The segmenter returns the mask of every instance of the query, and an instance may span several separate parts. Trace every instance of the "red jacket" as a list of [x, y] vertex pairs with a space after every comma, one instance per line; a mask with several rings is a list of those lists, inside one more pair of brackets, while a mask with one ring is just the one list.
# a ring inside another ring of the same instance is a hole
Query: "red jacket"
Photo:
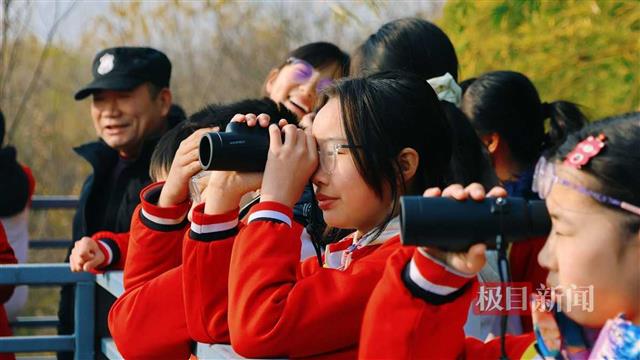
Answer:
[[228, 264], [234, 237], [238, 229], [237, 212], [218, 216], [203, 215], [204, 205], [199, 205], [194, 211], [190, 231], [186, 218], [189, 202], [168, 208], [161, 208], [156, 205], [163, 183], [149, 185], [141, 193], [141, 202], [132, 219], [129, 248], [124, 273], [125, 292], [116, 302], [109, 313], [109, 328], [120, 352], [126, 359], [154, 359], [158, 358], [187, 359], [190, 355], [193, 340], [212, 343], [229, 343], [227, 320], [227, 300]]
[[[0, 285], [0, 336], [11, 336], [12, 332], [9, 326], [7, 315], [3, 304], [12, 296], [15, 286], [13, 285]], [[17, 260], [11, 247], [8, 242], [7, 237], [1, 222], [0, 225], [0, 268], [2, 264], [16, 264]], [[0, 353], [0, 360], [11, 360], [15, 359], [14, 354], [10, 353]]]
[[[248, 225], [241, 229], [236, 239], [231, 257], [229, 285], [229, 324], [232, 347], [241, 355], [249, 357], [302, 357], [355, 358], [358, 345], [361, 325], [367, 300], [381, 276], [386, 260], [399, 246], [399, 236], [394, 236], [381, 245], [370, 245], [353, 251], [351, 264], [344, 270], [321, 268], [315, 258], [299, 262], [300, 251], [299, 230], [292, 223], [292, 209], [281, 204], [272, 202], [262, 202], [251, 209]], [[352, 239], [348, 238], [336, 244], [332, 248], [345, 248], [352, 244]]]
[[[368, 303], [363, 323], [361, 337], [360, 358], [446, 359], [468, 358], [473, 359], [498, 359], [500, 355], [500, 342], [497, 338], [487, 343], [473, 338], [465, 338], [463, 327], [465, 323], [470, 304], [477, 291], [477, 281], [475, 276], [470, 277], [456, 272], [411, 247], [405, 247], [392, 255], [388, 262], [382, 278], [376, 287]], [[534, 335], [507, 336], [507, 356], [512, 359], [529, 358], [536, 355], [534, 347]]]
[[124, 275], [125, 292], [116, 300], [109, 313], [109, 328], [120, 353], [127, 359], [148, 359], [162, 357], [187, 359], [190, 353], [190, 339], [187, 333], [181, 285], [181, 257], [182, 239], [187, 229], [186, 214], [189, 207], [188, 203], [169, 208], [160, 208], [155, 205], [161, 189], [161, 184], [152, 184], [141, 192], [141, 203], [133, 214], [130, 232], [130, 240]]
[[187, 324], [191, 338], [199, 342], [223, 344], [230, 344], [228, 321], [228, 295], [229, 265], [234, 239], [241, 224], [238, 219], [238, 209], [222, 215], [204, 215], [204, 203], [194, 208], [193, 221], [188, 239], [184, 241], [183, 256], [183, 286]]

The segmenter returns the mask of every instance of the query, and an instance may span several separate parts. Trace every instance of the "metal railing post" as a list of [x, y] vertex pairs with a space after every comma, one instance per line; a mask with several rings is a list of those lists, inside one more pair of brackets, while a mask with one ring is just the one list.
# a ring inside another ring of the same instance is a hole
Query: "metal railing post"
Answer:
[[13, 284], [46, 285], [76, 284], [76, 302], [75, 306], [76, 316], [76, 333], [72, 335], [26, 336], [18, 336], [0, 337], [0, 352], [26, 352], [49, 351], [75, 351], [75, 359], [92, 359], [94, 355], [94, 300], [95, 275], [88, 273], [74, 273], [70, 271], [68, 263], [58, 264], [32, 264], [4, 265], [0, 266], [0, 285]]
[[75, 316], [74, 320], [75, 336], [75, 354], [74, 358], [77, 360], [94, 358], [95, 324], [95, 282], [80, 282], [76, 284], [75, 293]]

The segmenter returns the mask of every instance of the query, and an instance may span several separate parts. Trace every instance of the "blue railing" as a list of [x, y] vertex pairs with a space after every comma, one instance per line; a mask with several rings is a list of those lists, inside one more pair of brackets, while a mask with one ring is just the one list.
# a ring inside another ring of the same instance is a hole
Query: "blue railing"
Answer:
[[[78, 196], [38, 195], [33, 197], [31, 206], [33, 210], [42, 210], [59, 209], [76, 210], [78, 203]], [[71, 239], [62, 239], [56, 238], [54, 239], [49, 238], [45, 239], [31, 239], [28, 246], [32, 249], [57, 248], [67, 248], [70, 243]]]
[[78, 196], [70, 195], [34, 195], [32, 201], [31, 208], [34, 210], [62, 209], [76, 209], [78, 202]]
[[[94, 332], [95, 276], [88, 273], [71, 273], [68, 264], [62, 263], [54, 264], [33, 264], [3, 265], [0, 269], [0, 284], [48, 286], [53, 285], [75, 284], [76, 288], [75, 297], [75, 332], [71, 335], [45, 336], [17, 336], [0, 338], [0, 352], [74, 351], [76, 359], [94, 358]], [[33, 210], [65, 209], [72, 210], [77, 207], [78, 196], [39, 196], [33, 197], [31, 206]], [[56, 327], [59, 321], [57, 316], [18, 316], [10, 325], [15, 328]], [[71, 243], [69, 239], [38, 239], [29, 241], [31, 249], [57, 248], [66, 248]]]
[[41, 285], [52, 285], [75, 284], [75, 306], [74, 333], [70, 335], [30, 336], [17, 336], [0, 338], [0, 352], [27, 352], [50, 351], [75, 351], [75, 359], [94, 359], [94, 317], [95, 275], [88, 273], [71, 273], [68, 264], [60, 264], [37, 264], [3, 265], [0, 272], [0, 285], [14, 284]]
[[[56, 264], [35, 264], [3, 265], [0, 269], [0, 285], [5, 284], [52, 285], [76, 284], [74, 314], [75, 330], [73, 335], [41, 336], [17, 336], [0, 338], [0, 352], [75, 351], [74, 359], [94, 359], [94, 326], [95, 284], [104, 288], [117, 298], [124, 292], [122, 271], [112, 271], [95, 276], [89, 273], [72, 273], [67, 263]], [[78, 200], [77, 196], [40, 196], [33, 197], [32, 210], [73, 209], [77, 207]], [[208, 344], [197, 343], [194, 352], [199, 359], [237, 359], [242, 357], [235, 353], [230, 345]], [[18, 318], [10, 324], [14, 327], [55, 327], [58, 323], [58, 316], [30, 316]], [[30, 249], [56, 248], [68, 248], [71, 239], [30, 239]], [[123, 359], [111, 338], [102, 338], [100, 350], [108, 359], [117, 360]]]

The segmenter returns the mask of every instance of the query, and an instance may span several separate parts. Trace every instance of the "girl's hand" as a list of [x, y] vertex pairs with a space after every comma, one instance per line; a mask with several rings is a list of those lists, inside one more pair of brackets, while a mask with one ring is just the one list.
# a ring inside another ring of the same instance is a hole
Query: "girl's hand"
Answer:
[[171, 168], [164, 185], [158, 202], [158, 206], [163, 207], [167, 207], [183, 203], [189, 198], [189, 179], [202, 170], [199, 160], [199, 148], [200, 140], [206, 132], [218, 131], [218, 127], [213, 128], [204, 128], [196, 131], [181, 142], [172, 162]]
[[259, 172], [245, 173], [230, 171], [212, 171], [208, 184], [202, 197], [205, 201], [204, 214], [222, 214], [238, 208], [242, 197], [247, 193], [259, 189], [262, 182], [263, 174]]
[[[306, 184], [318, 165], [317, 143], [311, 133], [311, 129], [303, 130], [298, 128], [294, 125], [285, 125], [281, 130], [275, 125], [271, 125], [269, 129], [270, 145], [261, 191], [261, 201], [276, 201], [292, 208], [301, 195]], [[282, 133], [284, 133], [284, 144], [282, 140]]]
[[[263, 128], [269, 127], [270, 123], [270, 116], [264, 113], [257, 115], [250, 113], [248, 114], [236, 114], [231, 120], [231, 122], [242, 122], [247, 124], [247, 126], [252, 127], [258, 125]], [[282, 119], [278, 122], [278, 126], [283, 127], [288, 124], [287, 120]]]
[[96, 241], [89, 237], [84, 237], [77, 241], [76, 241], [70, 255], [69, 260], [70, 268], [72, 272], [83, 272], [81, 271], [89, 272], [104, 262], [105, 258], [105, 254], [100, 249]]
[[[469, 274], [476, 274], [483, 268], [486, 262], [485, 252], [486, 248], [486, 244], [476, 244], [471, 246], [466, 253], [458, 253], [448, 252], [436, 249], [424, 248], [429, 254], [442, 261], [452, 268], [458, 271]], [[438, 188], [429, 188], [424, 193], [424, 197], [449, 197], [461, 201], [469, 199], [480, 201], [485, 199], [485, 197], [506, 197], [507, 193], [505, 189], [500, 187], [495, 187], [486, 193], [484, 187], [478, 183], [473, 183], [465, 188], [458, 184], [450, 185], [442, 191]]]
[[[238, 207], [242, 196], [249, 192], [259, 189], [263, 178], [263, 173], [243, 173], [232, 171], [213, 171], [211, 175], [203, 197], [205, 200], [205, 214], [221, 214], [232, 210]], [[266, 114], [257, 115], [249, 113], [250, 114], [237, 114], [230, 120], [233, 122], [240, 122], [245, 123], [250, 127], [259, 126], [265, 128], [269, 126], [270, 122], [270, 117]], [[282, 119], [279, 123], [283, 126], [287, 124], [286, 120]]]

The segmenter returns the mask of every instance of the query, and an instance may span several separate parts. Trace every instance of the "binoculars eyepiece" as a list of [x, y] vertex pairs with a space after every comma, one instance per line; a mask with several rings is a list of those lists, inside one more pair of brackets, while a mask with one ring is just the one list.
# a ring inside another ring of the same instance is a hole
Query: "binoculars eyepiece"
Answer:
[[267, 158], [269, 146], [269, 138], [268, 129], [259, 127], [248, 127], [246, 123], [230, 122], [227, 127], [225, 132], [210, 132], [204, 135], [200, 141], [199, 150], [200, 162], [203, 170], [220, 170], [244, 172], [259, 172], [264, 170]]

